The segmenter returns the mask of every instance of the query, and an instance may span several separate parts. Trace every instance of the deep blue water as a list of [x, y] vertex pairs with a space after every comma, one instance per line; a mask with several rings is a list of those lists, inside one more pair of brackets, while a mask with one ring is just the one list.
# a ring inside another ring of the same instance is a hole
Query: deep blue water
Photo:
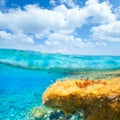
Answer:
[[[27, 51], [14, 50], [4, 49], [0, 49], [0, 120], [26, 120], [26, 117], [29, 112], [33, 107], [38, 106], [42, 104], [42, 94], [48, 86], [54, 82], [58, 79], [61, 79], [66, 77], [79, 75], [79, 77], [81, 77], [85, 78], [89, 77], [89, 73], [93, 76], [94, 72], [97, 71], [119, 71], [120, 69], [120, 56], [85, 56], [69, 55], [53, 54], [49, 54], [37, 52]], [[96, 74], [99, 75], [96, 77], [100, 77], [100, 74]], [[119, 77], [120, 73], [117, 74]], [[91, 71], [95, 71], [93, 72], [91, 74]]]

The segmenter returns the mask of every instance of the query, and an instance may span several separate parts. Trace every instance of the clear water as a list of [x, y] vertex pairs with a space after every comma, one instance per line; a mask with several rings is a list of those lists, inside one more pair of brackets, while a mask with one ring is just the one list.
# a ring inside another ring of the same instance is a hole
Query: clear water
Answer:
[[45, 90], [47, 87], [58, 79], [63, 79], [66, 77], [72, 78], [74, 77], [79, 78], [100, 79], [105, 77], [106, 78], [115, 77], [120, 76], [120, 56], [85, 56], [69, 55], [53, 54], [49, 54], [37, 52], [27, 51], [14, 50], [4, 49], [0, 49], [0, 120], [26, 120], [26, 117], [30, 110], [36, 106], [38, 106], [42, 104], [42, 95]]

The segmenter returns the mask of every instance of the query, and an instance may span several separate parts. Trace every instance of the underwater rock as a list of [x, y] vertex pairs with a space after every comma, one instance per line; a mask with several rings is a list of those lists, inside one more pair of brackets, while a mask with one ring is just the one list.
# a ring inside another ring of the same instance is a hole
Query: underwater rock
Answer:
[[100, 80], [75, 80], [69, 80], [69, 79], [62, 81], [58, 81], [49, 87], [47, 89], [44, 93], [43, 96], [43, 102], [46, 106], [61, 110], [65, 113], [74, 113], [78, 110], [79, 110], [83, 111], [84, 115], [84, 120], [120, 120], [120, 78], [118, 77], [119, 78], [115, 78], [108, 80], [104, 79]]
[[[81, 112], [79, 111], [77, 111], [74, 115], [72, 114], [67, 115], [63, 113], [65, 112], [59, 110], [51, 109], [44, 106], [40, 106], [33, 108], [30, 112], [26, 119], [27, 120], [81, 120], [81, 119], [83, 116]], [[42, 111], [43, 111], [44, 111], [43, 113]], [[41, 115], [41, 111], [42, 113]]]
[[36, 107], [31, 110], [29, 114], [29, 118], [34, 118], [34, 120], [39, 120], [37, 119], [43, 118], [43, 116], [51, 113], [52, 112], [54, 111], [50, 108], [48, 108], [44, 106], [38, 106], [40, 107]]

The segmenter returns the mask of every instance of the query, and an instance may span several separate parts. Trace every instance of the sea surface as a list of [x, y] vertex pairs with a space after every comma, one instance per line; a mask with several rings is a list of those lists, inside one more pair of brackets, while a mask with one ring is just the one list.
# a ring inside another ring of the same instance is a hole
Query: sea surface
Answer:
[[60, 79], [62, 80], [66, 78], [70, 78], [71, 79], [75, 78], [80, 79], [86, 79], [86, 78], [90, 80], [95, 79], [109, 78], [116, 77], [120, 77], [120, 56], [91, 56], [69, 55], [63, 55], [59, 53], [53, 54], [42, 53], [40, 52], [27, 51], [8, 49], [0, 49], [0, 120], [27, 120], [28, 115], [31, 109], [35, 108], [34, 107], [42, 105], [42, 95], [46, 88], [57, 80]]

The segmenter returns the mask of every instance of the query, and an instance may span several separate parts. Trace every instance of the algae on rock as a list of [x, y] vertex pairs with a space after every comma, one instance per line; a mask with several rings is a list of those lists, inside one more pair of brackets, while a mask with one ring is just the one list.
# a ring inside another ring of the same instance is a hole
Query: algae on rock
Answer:
[[47, 89], [43, 95], [43, 101], [44, 105], [54, 108], [60, 109], [66, 113], [75, 113], [75, 111], [80, 110], [84, 112], [84, 120], [120, 120], [120, 78], [118, 77], [119, 78], [115, 78], [108, 80], [105, 79], [101, 80], [90, 80], [92, 81], [86, 80], [72, 80], [58, 81], [48, 88]]

